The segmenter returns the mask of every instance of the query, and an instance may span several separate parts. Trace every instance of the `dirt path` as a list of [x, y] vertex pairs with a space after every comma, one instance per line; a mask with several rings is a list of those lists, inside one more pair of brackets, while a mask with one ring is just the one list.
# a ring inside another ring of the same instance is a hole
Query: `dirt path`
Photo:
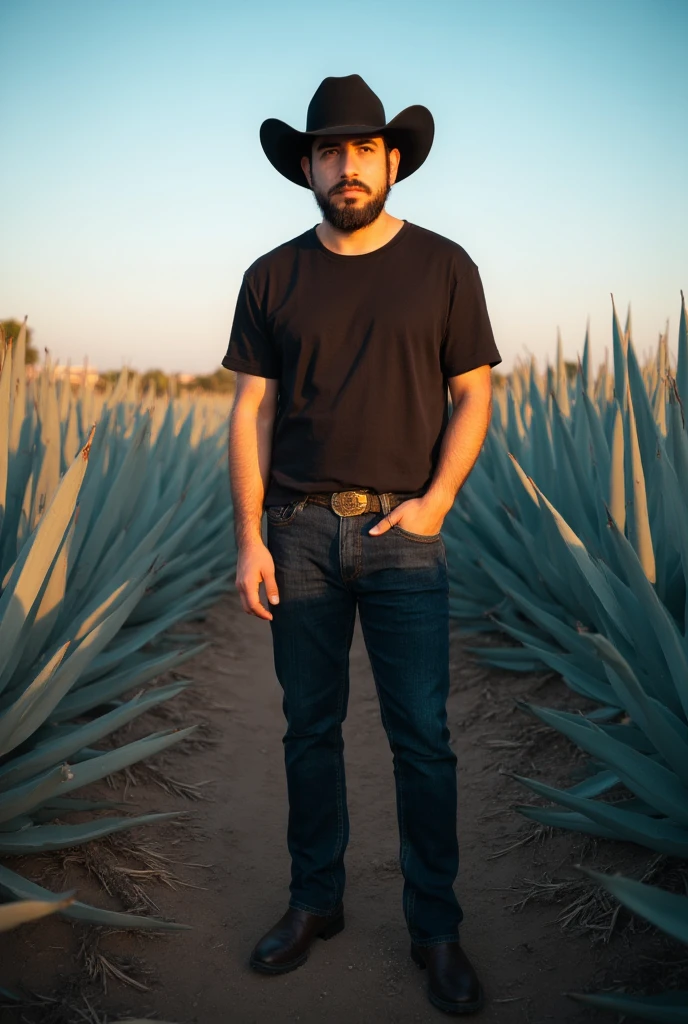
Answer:
[[[287, 808], [282, 747], [284, 724], [268, 623], [242, 613], [237, 595], [230, 594], [213, 608], [201, 628], [215, 643], [183, 669], [217, 702], [230, 708], [210, 713], [218, 744], [188, 755], [172, 753], [173, 774], [190, 782], [213, 779], [209, 801], [193, 803], [163, 794], [154, 786], [134, 788], [132, 810], [190, 808], [199, 836], [183, 838], [173, 856], [211, 867], [179, 869], [180, 875], [205, 888], [173, 891], [160, 885], [152, 890], [162, 915], [192, 924], [194, 930], [151, 937], [132, 933], [104, 933], [101, 947], [114, 953], [135, 953], [154, 969], [147, 993], [137, 993], [112, 979], [98, 1005], [112, 1013], [155, 1014], [165, 1020], [197, 1024], [285, 1022], [429, 1022], [449, 1019], [426, 1001], [425, 976], [410, 960], [408, 938], [403, 917], [391, 755], [382, 726], [370, 668], [358, 621], [351, 653], [351, 693], [349, 714], [344, 727], [351, 828], [347, 855], [346, 930], [328, 943], [317, 941], [305, 966], [279, 978], [258, 975], [246, 965], [252, 945], [283, 912], [288, 901]], [[465, 639], [452, 635], [453, 687], [449, 706], [452, 740], [459, 757], [459, 829], [461, 864], [457, 893], [466, 913], [461, 938], [484, 983], [488, 1004], [476, 1018], [487, 1024], [609, 1021], [609, 1016], [584, 1010], [561, 993], [588, 987], [600, 956], [587, 937], [563, 936], [554, 922], [558, 908], [529, 904], [518, 914], [508, 908], [516, 897], [506, 889], [525, 877], [536, 877], [570, 858], [574, 837], [560, 836], [489, 859], [506, 846], [523, 821], [508, 805], [528, 801], [525, 791], [499, 772], [503, 751], [511, 755], [516, 717], [520, 729], [524, 713], [512, 710], [513, 700], [527, 690], [522, 676], [479, 668], [467, 661]], [[43, 991], [73, 965], [77, 945], [69, 925], [55, 919], [25, 927], [3, 959], [2, 985], [23, 981]], [[82, 875], [78, 876], [79, 896], [102, 905], [119, 906]], [[563, 689], [560, 682], [544, 680], [535, 697], [546, 704]], [[561, 764], [570, 749], [555, 738], [551, 756]], [[151, 720], [141, 723], [140, 733], [151, 730]], [[138, 831], [153, 839], [156, 827]], [[112, 794], [104, 784], [90, 791]], [[192, 702], [186, 724], [196, 718]]]

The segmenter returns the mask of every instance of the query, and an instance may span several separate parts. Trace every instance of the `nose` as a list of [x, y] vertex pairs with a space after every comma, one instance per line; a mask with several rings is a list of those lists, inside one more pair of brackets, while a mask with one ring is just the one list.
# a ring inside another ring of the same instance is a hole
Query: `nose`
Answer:
[[358, 175], [356, 153], [353, 147], [347, 146], [343, 148], [340, 169], [340, 177], [344, 179], [354, 178]]

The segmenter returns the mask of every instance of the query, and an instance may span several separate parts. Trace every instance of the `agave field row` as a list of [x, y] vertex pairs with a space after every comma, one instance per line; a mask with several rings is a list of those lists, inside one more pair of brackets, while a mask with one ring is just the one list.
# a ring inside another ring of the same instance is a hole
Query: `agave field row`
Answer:
[[[667, 335], [661, 337], [654, 358], [640, 367], [628, 318], [624, 330], [612, 310], [613, 373], [605, 363], [594, 378], [589, 336], [574, 380], [569, 381], [560, 344], [555, 365], [539, 376], [534, 363], [518, 366], [495, 394], [492, 420], [482, 453], [443, 526], [451, 579], [451, 613], [465, 631], [498, 631], [510, 636], [520, 646], [468, 648], [478, 659], [511, 670], [553, 669], [570, 689], [598, 706], [576, 714], [521, 702], [522, 709], [562, 733], [589, 755], [588, 777], [564, 790], [518, 775], [517, 781], [553, 806], [521, 805], [521, 814], [545, 825], [638, 845], [685, 860], [688, 850], [688, 449], [684, 407], [688, 390], [688, 336], [681, 302], [677, 368], [670, 365]], [[201, 648], [175, 643], [168, 629], [208, 607], [228, 586], [236, 563], [226, 449], [228, 398], [159, 399], [124, 372], [113, 389], [103, 394], [55, 380], [48, 362], [32, 382], [25, 378], [23, 334], [15, 346], [0, 350], [0, 853], [0, 899], [8, 903], [0, 917], [0, 929], [54, 910], [73, 918], [129, 927], [185, 927], [156, 918], [99, 910], [31, 883], [7, 866], [8, 855], [60, 848], [170, 816], [163, 813], [128, 818], [95, 816], [78, 824], [63, 824], [71, 812], [110, 810], [118, 805], [76, 797], [71, 792], [180, 741], [195, 728], [169, 729], [105, 751], [96, 744], [142, 712], [182, 692], [189, 680], [141, 690], [160, 674], [178, 667]], [[688, 900], [627, 878], [587, 871], [591, 878], [666, 932], [688, 942]], [[578, 994], [584, 1002], [664, 1023], [688, 1019], [688, 992], [656, 995]]]
[[[688, 343], [685, 302], [682, 293], [676, 369], [671, 371], [666, 334], [660, 337], [655, 356], [642, 368], [635, 353], [629, 316], [623, 331], [612, 308], [613, 377], [604, 363], [594, 381], [588, 335], [575, 380], [569, 382], [559, 345], [556, 364], [538, 377], [533, 361], [516, 369], [495, 399], [491, 423], [482, 453], [443, 525], [451, 577], [451, 613], [465, 631], [501, 631], [521, 646], [468, 648], [479, 660], [513, 670], [554, 669], [570, 689], [599, 705], [594, 710], [575, 714], [521, 702], [521, 708], [563, 734], [590, 756], [588, 777], [566, 790], [515, 774], [522, 785], [555, 806], [520, 806], [520, 813], [538, 822], [603, 838], [632, 842], [667, 855], [688, 859], [688, 436], [685, 411], [688, 400]], [[660, 891], [636, 882], [612, 876], [605, 883], [617, 896], [670, 933], [688, 942], [688, 900]], [[579, 995], [585, 1002], [660, 1022], [688, 1021], [688, 993], [667, 992], [657, 996]]]
[[[191, 684], [190, 679], [145, 689], [147, 683], [180, 665], [201, 649], [166, 632], [178, 622], [198, 615], [229, 587], [236, 561], [227, 460], [227, 400], [212, 397], [189, 399], [157, 398], [124, 370], [116, 386], [103, 394], [56, 380], [48, 360], [35, 379], [26, 380], [24, 327], [15, 345], [0, 345], [0, 854], [0, 901], [8, 904], [0, 918], [0, 928], [44, 912], [48, 902], [66, 916], [101, 924], [146, 928], [185, 927], [159, 918], [102, 910], [49, 891], [14, 872], [7, 860], [13, 855], [59, 849], [172, 816], [166, 812], [128, 817], [90, 813], [118, 807], [114, 802], [89, 800], [74, 794], [83, 787], [184, 739], [196, 728], [166, 729], [107, 750], [97, 744], [146, 710], [172, 698]], [[68, 824], [73, 812], [89, 812], [86, 820]]]

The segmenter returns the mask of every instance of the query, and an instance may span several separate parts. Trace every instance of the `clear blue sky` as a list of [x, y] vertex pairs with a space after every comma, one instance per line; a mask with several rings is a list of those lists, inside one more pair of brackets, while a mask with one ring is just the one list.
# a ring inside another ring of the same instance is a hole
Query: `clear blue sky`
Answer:
[[635, 343], [642, 356], [670, 318], [670, 348], [675, 352], [681, 287], [688, 293], [688, 141], [687, 0], [419, 0], [412, 2], [270, 0], [2, 0], [0, 13], [3, 60], [0, 109], [4, 145], [0, 181], [0, 317], [28, 315], [39, 347], [47, 346], [55, 359], [80, 363], [85, 353], [100, 370], [124, 365], [201, 373], [216, 369], [224, 353], [242, 271], [258, 256], [321, 220], [311, 193], [278, 176], [262, 153], [258, 133], [262, 119], [276, 116], [303, 130], [308, 102], [324, 76], [360, 73], [382, 99], [388, 120], [410, 103], [424, 103], [436, 118], [435, 144], [423, 168], [391, 191], [389, 211], [459, 241], [480, 268], [504, 371], [518, 355], [554, 356], [557, 325], [561, 328], [566, 359], [580, 353], [589, 314], [595, 365], [611, 347], [611, 291], [622, 319], [631, 302]]

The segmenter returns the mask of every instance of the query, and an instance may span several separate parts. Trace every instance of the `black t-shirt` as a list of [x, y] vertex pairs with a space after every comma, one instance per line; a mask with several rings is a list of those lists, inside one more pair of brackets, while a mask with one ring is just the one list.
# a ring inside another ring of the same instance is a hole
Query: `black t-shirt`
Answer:
[[369, 253], [346, 257], [326, 249], [312, 228], [257, 259], [244, 274], [223, 367], [280, 381], [273, 435], [270, 478], [263, 504], [283, 504], [308, 493], [368, 488], [378, 492], [423, 490], [430, 484], [448, 420], [447, 378], [489, 363], [492, 368], [502, 361], [494, 340], [478, 268], [460, 244], [407, 220], [388, 243]]

